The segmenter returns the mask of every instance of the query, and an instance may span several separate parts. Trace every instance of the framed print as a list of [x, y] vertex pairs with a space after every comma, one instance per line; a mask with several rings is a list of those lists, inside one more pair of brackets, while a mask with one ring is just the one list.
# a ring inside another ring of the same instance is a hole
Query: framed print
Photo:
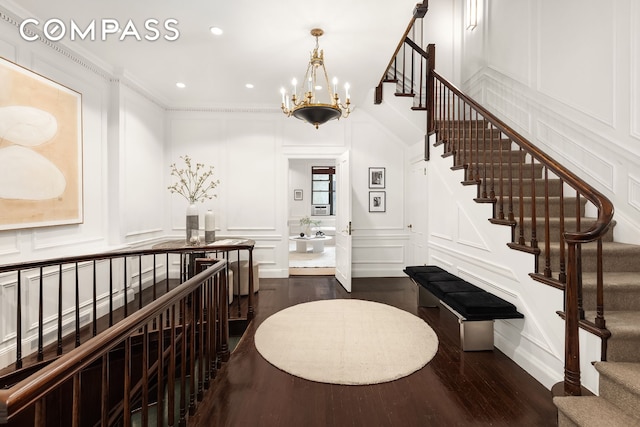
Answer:
[[294, 200], [303, 200], [303, 190], [301, 189], [294, 189]]
[[385, 189], [385, 167], [369, 167], [369, 188], [374, 189]]
[[83, 219], [82, 125], [81, 94], [5, 59], [0, 57], [0, 130], [2, 137], [0, 150], [0, 230], [5, 230], [81, 223]]
[[386, 212], [386, 191], [369, 191], [369, 212]]

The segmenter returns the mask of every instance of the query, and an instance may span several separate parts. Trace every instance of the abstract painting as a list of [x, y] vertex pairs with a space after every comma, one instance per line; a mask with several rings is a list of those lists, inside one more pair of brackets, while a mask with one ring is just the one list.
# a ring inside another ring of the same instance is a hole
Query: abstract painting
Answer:
[[82, 167], [82, 135], [81, 94], [3, 58], [0, 58], [0, 230], [82, 223], [83, 219]]

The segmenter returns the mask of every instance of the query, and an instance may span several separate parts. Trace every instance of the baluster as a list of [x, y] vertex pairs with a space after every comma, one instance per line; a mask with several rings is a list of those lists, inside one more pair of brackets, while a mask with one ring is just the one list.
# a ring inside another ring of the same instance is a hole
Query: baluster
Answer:
[[559, 204], [560, 216], [560, 254], [559, 273], [558, 280], [562, 283], [566, 283], [567, 278], [566, 275], [565, 252], [565, 225], [564, 202], [564, 183], [565, 182], [561, 181], [560, 186]]
[[34, 419], [34, 427], [46, 427], [47, 423], [46, 422], [46, 398], [42, 397], [35, 402]]
[[156, 267], [157, 269], [156, 260], [156, 254], [153, 254], [153, 300], [154, 302], [157, 298], [157, 293], [156, 289], [157, 281], [157, 276]]
[[39, 289], [38, 326], [38, 339], [37, 360], [42, 362], [44, 358], [43, 351], [43, 303], [44, 296], [43, 295], [44, 291], [43, 276], [43, 267], [41, 266], [39, 270]]
[[[238, 265], [237, 272], [238, 272], [237, 277], [234, 275], [234, 283], [232, 283], [232, 288], [235, 296], [236, 292], [235, 286], [236, 282], [238, 284], [237, 295], [238, 296], [237, 303], [237, 317], [240, 318], [242, 317], [241, 310], [241, 304], [240, 285], [241, 281], [242, 283], [241, 277], [242, 277], [240, 265], [240, 257], [241, 255], [239, 249], [236, 254], [237, 256]], [[250, 267], [248, 271], [251, 269]]]
[[128, 317], [128, 312], [127, 291], [127, 284], [128, 280], [127, 275], [127, 260], [126, 255], [124, 258], [123, 256], [124, 276], [123, 288], [124, 306], [124, 318]]
[[550, 278], [552, 274], [551, 265], [551, 259], [550, 252], [551, 254], [550, 241], [551, 240], [550, 233], [550, 217], [549, 194], [549, 186], [548, 173], [548, 169], [545, 165], [544, 171], [545, 193], [545, 262], [544, 277]]
[[[500, 220], [505, 220], [504, 203], [504, 197], [505, 193], [504, 184], [503, 163], [503, 145], [501, 140], [499, 144], [498, 155], [498, 177], [500, 190], [499, 215]], [[491, 126], [491, 132], [493, 135], [493, 123]]]
[[403, 44], [402, 55], [402, 74], [401, 93], [405, 93], [406, 83], [405, 85], [406, 73], [406, 43]]
[[180, 336], [181, 340], [180, 359], [180, 396], [179, 419], [179, 425], [182, 426], [186, 425], [186, 393], [187, 381], [186, 377], [187, 361], [187, 317], [185, 311], [186, 309], [184, 297], [180, 302], [181, 322], [181, 327]]
[[454, 165], [458, 165], [462, 164], [462, 149], [460, 148], [462, 145], [460, 127], [460, 100], [456, 94], [455, 99], [456, 99], [457, 111], [455, 124], [456, 130], [455, 135], [456, 133], [455, 142], [456, 146], [455, 151], [456, 149], [456, 155], [457, 159], [454, 158]]
[[124, 375], [123, 400], [123, 408], [124, 426], [131, 426], [131, 338], [130, 336], [125, 339], [124, 356]]
[[96, 264], [96, 260], [93, 260], [93, 307], [92, 305], [93, 311], [93, 336], [95, 337], [97, 334], [97, 285]]
[[149, 398], [148, 400], [149, 392], [149, 341], [148, 324], [145, 324], [143, 328], [143, 332], [142, 339], [143, 337], [142, 360], [142, 380], [141, 378], [142, 393], [141, 424], [144, 426], [148, 426], [149, 416], [148, 412], [149, 408]]
[[[513, 199], [513, 173], [512, 166], [511, 147], [513, 142], [510, 138], [509, 152], [507, 156], [508, 158], [508, 183], [509, 181], [508, 188], [509, 193], [508, 198], [509, 204], [508, 208], [509, 210], [508, 215], [508, 219], [510, 222], [514, 222]], [[512, 241], [514, 241], [513, 236], [512, 237]]]
[[80, 346], [80, 297], [79, 292], [80, 294], [79, 275], [79, 265], [77, 261], [75, 264], [75, 347]]
[[113, 324], [113, 270], [113, 258], [109, 258], [109, 326], [110, 328]]
[[410, 89], [410, 94], [414, 94], [415, 76], [415, 51], [412, 47], [411, 52], [411, 68]]
[[[475, 136], [472, 141], [475, 141], [475, 157], [476, 161], [475, 174], [473, 175], [473, 179], [476, 183], [480, 184], [480, 157], [479, 153], [480, 147], [480, 138], [479, 131], [478, 116], [476, 111], [472, 110], [471, 118], [473, 125], [475, 129]], [[480, 191], [480, 187], [478, 184], [478, 191]], [[484, 138], [484, 131], [483, 136]]]
[[[576, 280], [578, 304], [578, 311], [579, 317], [582, 321], [584, 318], [583, 296], [582, 281], [582, 262], [581, 251], [582, 245], [577, 243], [576, 248]], [[582, 215], [581, 202], [581, 197], [580, 193], [576, 189], [576, 198], [575, 202], [576, 216], [576, 231], [581, 233], [581, 219]]]
[[565, 394], [578, 396], [581, 395], [580, 376], [579, 328], [578, 320], [579, 316], [578, 311], [577, 295], [576, 258], [576, 242], [568, 242], [568, 258], [567, 285], [565, 288], [565, 375], [564, 388]]
[[158, 362], [156, 374], [157, 379], [156, 380], [157, 385], [156, 390], [157, 394], [156, 395], [156, 411], [157, 427], [161, 427], [164, 423], [164, 387], [165, 383], [164, 378], [164, 359], [165, 361], [164, 352], [164, 331], [162, 327], [163, 323], [163, 313], [158, 314], [158, 320], [157, 325], [160, 325], [157, 329], [157, 346]]
[[17, 270], [17, 281], [16, 285], [17, 299], [16, 303], [17, 307], [16, 314], [16, 369], [21, 369], [23, 365], [22, 360], [22, 315], [21, 292], [21, 270]]
[[[518, 227], [519, 231], [518, 244], [522, 246], [526, 245], [525, 244], [524, 233], [524, 193], [523, 170], [524, 166], [523, 164], [525, 161], [522, 155], [523, 151], [521, 146], [519, 146], [518, 151], [518, 183], [519, 205], [519, 222]], [[511, 166], [512, 162], [513, 152], [511, 152], [509, 156], [509, 161]], [[535, 209], [535, 202], [536, 201], [532, 200], [531, 205], [532, 210]]]
[[169, 352], [168, 383], [167, 387], [168, 389], [168, 405], [167, 403], [168, 412], [167, 416], [169, 425], [175, 425], [175, 389], [176, 367], [176, 312], [176, 307], [174, 304], [170, 309], [171, 312], [170, 317], [170, 329]]
[[143, 305], [142, 295], [142, 278], [143, 274], [142, 263], [142, 255], [139, 255], [138, 258], [139, 279], [138, 284], [138, 309], [142, 309]]
[[206, 283], [211, 279], [207, 279], [207, 281], [201, 284], [197, 292], [197, 297], [198, 299], [196, 307], [197, 311], [197, 320], [196, 324], [198, 329], [197, 340], [198, 338], [198, 344], [197, 348], [198, 352], [198, 390], [197, 397], [198, 401], [202, 401], [203, 397], [204, 374], [205, 362], [204, 355], [206, 340], [205, 341], [204, 324], [204, 314], [203, 312], [204, 294], [206, 287]]
[[72, 427], [80, 427], [80, 423], [81, 419], [80, 417], [81, 407], [81, 385], [80, 372], [73, 375], [73, 384], [72, 407]]
[[63, 271], [62, 264], [59, 264], [58, 273], [58, 316], [57, 323], [58, 321], [57, 334], [57, 355], [61, 355], [63, 350], [62, 351], [63, 317], [63, 304], [62, 297], [63, 275]]
[[[597, 305], [596, 310], [597, 310], [595, 322], [596, 326], [602, 329], [606, 328], [606, 324], [604, 316], [604, 302], [603, 279], [603, 265], [602, 242], [602, 238], [597, 239]], [[606, 355], [606, 351], [601, 354]]]
[[[537, 225], [536, 202], [536, 181], [535, 164], [535, 160], [533, 156], [531, 156], [531, 174], [532, 172], [531, 181], [531, 197], [533, 201], [532, 214], [531, 248], [538, 248], [537, 231]], [[538, 264], [536, 261], [535, 267], [536, 274], [538, 271]]]
[[419, 56], [420, 65], [419, 82], [419, 91], [418, 102], [419, 100], [418, 108], [422, 108], [423, 106], [423, 85], [424, 63], [424, 58], [421, 56]]
[[[492, 158], [490, 162], [487, 156], [487, 126], [486, 117], [485, 119], [483, 115], [482, 120], [482, 130], [483, 134], [482, 139], [483, 159], [484, 167], [483, 165], [482, 180], [483, 183], [482, 188], [482, 198], [487, 199], [489, 194], [488, 192], [487, 179], [488, 181], [487, 170], [489, 164], [493, 165]], [[492, 156], [492, 151], [493, 150], [489, 149], [489, 156]], [[491, 188], [493, 191], [493, 182], [491, 182]], [[489, 144], [491, 149], [491, 142]]]
[[166, 258], [166, 269], [165, 273], [166, 277], [165, 276], [166, 282], [166, 292], [168, 293], [170, 288], [169, 281], [170, 281], [169, 262], [170, 264], [169, 254], [167, 251]]
[[197, 299], [197, 293], [194, 291], [188, 296], [191, 303], [188, 308], [188, 324], [189, 322], [188, 331], [188, 355], [186, 359], [189, 361], [189, 373], [190, 377], [189, 396], [189, 408], [188, 406], [189, 415], [194, 415], [195, 411], [196, 386], [195, 375], [196, 371], [195, 367], [196, 357], [195, 347], [196, 335], [196, 316], [198, 300]]
[[107, 352], [102, 356], [101, 377], [101, 426], [108, 426], [109, 414], [109, 353]]
[[228, 344], [229, 340], [229, 336], [228, 293], [228, 275], [224, 274], [222, 277], [220, 291], [220, 303], [219, 307], [220, 311], [219, 317], [220, 337], [220, 345], [218, 346], [219, 356], [220, 360], [226, 362], [230, 355]]

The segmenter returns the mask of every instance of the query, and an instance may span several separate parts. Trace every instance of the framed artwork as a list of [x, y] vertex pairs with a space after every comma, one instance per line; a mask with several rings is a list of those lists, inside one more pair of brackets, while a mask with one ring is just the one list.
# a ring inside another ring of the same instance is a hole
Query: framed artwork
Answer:
[[0, 230], [4, 230], [81, 223], [83, 219], [82, 125], [81, 94], [3, 58], [0, 58], [0, 157]]
[[294, 200], [303, 200], [303, 190], [301, 189], [294, 189]]
[[386, 191], [369, 191], [369, 212], [386, 212]]
[[369, 188], [374, 189], [385, 189], [385, 178], [386, 180], [385, 171], [385, 167], [369, 167]]

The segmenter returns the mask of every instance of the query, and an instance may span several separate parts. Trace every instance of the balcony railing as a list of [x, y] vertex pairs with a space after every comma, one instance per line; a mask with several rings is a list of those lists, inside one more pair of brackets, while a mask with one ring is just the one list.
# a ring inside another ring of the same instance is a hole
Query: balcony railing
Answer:
[[[0, 266], [0, 281], [15, 288], [13, 310], [3, 313], [5, 346], [13, 340], [14, 361], [1, 370], [0, 424], [19, 425], [115, 425], [137, 416], [145, 422], [153, 411], [160, 425], [183, 423], [187, 413], [192, 414], [220, 364], [229, 358], [229, 281], [228, 259], [241, 259], [240, 251], [247, 250], [251, 259], [253, 241], [244, 240], [232, 247], [221, 246], [217, 248], [189, 247], [174, 250], [158, 249], [112, 252]], [[239, 319], [250, 320], [253, 313], [251, 298], [238, 296], [233, 309]]]

